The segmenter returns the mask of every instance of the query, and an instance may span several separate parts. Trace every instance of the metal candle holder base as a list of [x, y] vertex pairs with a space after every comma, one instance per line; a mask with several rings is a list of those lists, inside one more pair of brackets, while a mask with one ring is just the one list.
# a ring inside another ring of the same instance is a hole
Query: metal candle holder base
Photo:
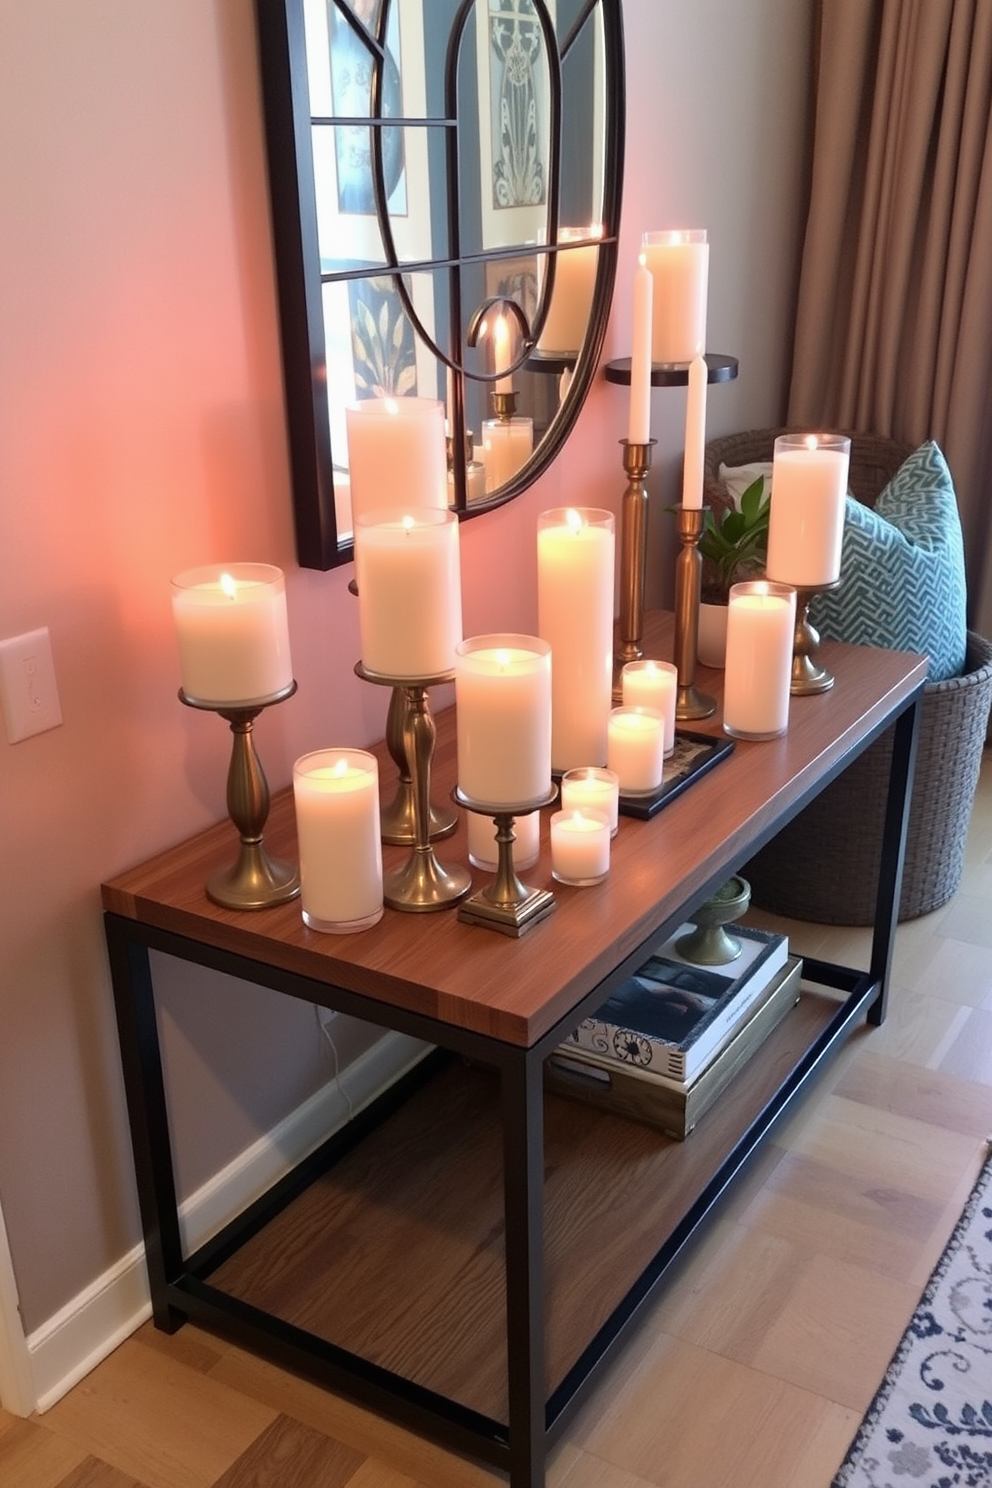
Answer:
[[412, 852], [406, 864], [384, 875], [384, 904], [391, 908], [407, 912], [429, 912], [447, 908], [465, 896], [471, 888], [471, 875], [459, 864], [447, 869], [437, 861], [430, 843], [430, 791], [431, 769], [436, 739], [436, 726], [429, 707], [428, 687], [452, 680], [453, 672], [448, 672], [420, 680], [390, 678], [368, 671], [360, 661], [355, 667], [356, 674], [364, 680], [401, 689], [405, 696], [402, 727], [403, 755], [410, 781], [413, 822]]
[[496, 825], [497, 871], [491, 883], [462, 903], [458, 911], [458, 920], [492, 929], [517, 939], [550, 914], [557, 905], [550, 890], [531, 888], [520, 881], [513, 866], [512, 847], [515, 837], [513, 826], [514, 819], [552, 803], [557, 798], [557, 787], [553, 786], [547, 797], [537, 805], [503, 808], [469, 799], [456, 788], [453, 794], [457, 803], [469, 811], [492, 817]]
[[840, 579], [813, 588], [797, 587], [796, 598], [796, 626], [794, 635], [790, 693], [795, 696], [814, 695], [830, 689], [834, 685], [835, 677], [815, 660], [820, 638], [819, 633], [809, 620], [808, 614], [810, 603], [817, 593], [830, 592], [839, 586]]
[[627, 477], [627, 486], [622, 500], [621, 516], [620, 599], [613, 672], [613, 701], [622, 702], [622, 669], [625, 664], [642, 658], [648, 505], [646, 477], [651, 465], [652, 449], [656, 440], [644, 442], [620, 441], [623, 453], [623, 467]]
[[697, 690], [694, 685], [697, 656], [702, 559], [697, 546], [703, 531], [704, 515], [702, 509], [680, 505], [676, 510], [678, 535], [682, 546], [676, 564], [674, 660], [678, 671], [678, 685], [676, 703], [676, 719], [680, 721], [698, 720], [711, 716], [716, 710], [715, 699]]
[[741, 918], [749, 906], [751, 893], [749, 881], [739, 876], [733, 876], [691, 916], [695, 929], [676, 941], [676, 949], [683, 958], [697, 965], [718, 965], [733, 961], [741, 954], [742, 946], [738, 938], [727, 933], [725, 926]]
[[239, 705], [216, 704], [192, 699], [180, 688], [179, 699], [187, 706], [217, 713], [229, 723], [232, 735], [232, 751], [227, 780], [227, 806], [230, 817], [240, 834], [240, 854], [233, 865], [212, 875], [205, 885], [207, 895], [221, 906], [238, 910], [255, 910], [286, 902], [300, 894], [298, 866], [271, 857], [264, 847], [263, 830], [269, 813], [270, 797], [267, 782], [253, 740], [254, 721], [264, 708], [287, 699], [295, 693], [297, 684], [294, 680], [287, 688], [262, 703]]

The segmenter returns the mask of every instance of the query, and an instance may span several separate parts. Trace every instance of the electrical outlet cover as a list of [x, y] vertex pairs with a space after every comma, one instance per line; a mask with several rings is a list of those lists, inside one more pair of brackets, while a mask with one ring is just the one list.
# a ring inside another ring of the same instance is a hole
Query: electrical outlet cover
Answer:
[[0, 642], [0, 689], [8, 738], [12, 744], [63, 724], [56, 682], [49, 632], [46, 626], [37, 630]]

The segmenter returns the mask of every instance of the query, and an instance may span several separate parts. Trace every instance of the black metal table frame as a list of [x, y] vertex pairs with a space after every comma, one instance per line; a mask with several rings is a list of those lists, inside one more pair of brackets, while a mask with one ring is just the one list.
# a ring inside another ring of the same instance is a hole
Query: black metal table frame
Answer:
[[[594, 1386], [626, 1328], [741, 1169], [820, 1065], [863, 1014], [876, 1026], [884, 1019], [898, 909], [922, 686], [794, 804], [747, 844], [746, 857], [757, 851], [890, 725], [894, 736], [870, 963], [866, 971], [806, 958], [803, 979], [847, 993], [836, 1012], [746, 1130], [651, 1261], [548, 1399], [545, 1395], [543, 1062], [550, 1052], [643, 958], [643, 947], [634, 952], [536, 1043], [523, 1048], [415, 1013], [392, 1009], [351, 992], [109, 912], [105, 921], [154, 1320], [158, 1328], [172, 1332], [189, 1317], [422, 1433], [509, 1472], [512, 1488], [543, 1488], [547, 1452]], [[309, 1183], [397, 1108], [429, 1071], [429, 1061], [408, 1074], [197, 1251], [183, 1255], [149, 951], [153, 949], [406, 1034], [494, 1068], [500, 1076], [503, 1154], [508, 1422], [491, 1419], [210, 1286], [209, 1275]], [[737, 858], [720, 863], [699, 893], [651, 935], [652, 941], [669, 934], [740, 865]]]

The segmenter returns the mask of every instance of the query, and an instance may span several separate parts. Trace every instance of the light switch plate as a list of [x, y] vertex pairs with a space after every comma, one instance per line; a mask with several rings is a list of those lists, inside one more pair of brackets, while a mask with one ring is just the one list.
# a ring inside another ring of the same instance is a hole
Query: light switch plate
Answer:
[[0, 688], [9, 743], [19, 742], [33, 735], [61, 725], [62, 718], [48, 628], [44, 627], [0, 642]]

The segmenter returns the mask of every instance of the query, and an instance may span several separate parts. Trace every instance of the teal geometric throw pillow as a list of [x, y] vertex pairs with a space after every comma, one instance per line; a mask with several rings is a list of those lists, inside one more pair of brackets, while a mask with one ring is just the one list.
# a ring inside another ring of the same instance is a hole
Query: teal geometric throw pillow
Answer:
[[836, 591], [817, 595], [810, 606], [810, 620], [824, 638], [914, 652], [928, 656], [930, 681], [942, 680], [962, 673], [966, 647], [966, 588], [961, 527], [952, 479], [938, 444], [928, 440], [909, 456], [878, 498], [874, 511], [848, 496], [843, 537], [840, 586]]

